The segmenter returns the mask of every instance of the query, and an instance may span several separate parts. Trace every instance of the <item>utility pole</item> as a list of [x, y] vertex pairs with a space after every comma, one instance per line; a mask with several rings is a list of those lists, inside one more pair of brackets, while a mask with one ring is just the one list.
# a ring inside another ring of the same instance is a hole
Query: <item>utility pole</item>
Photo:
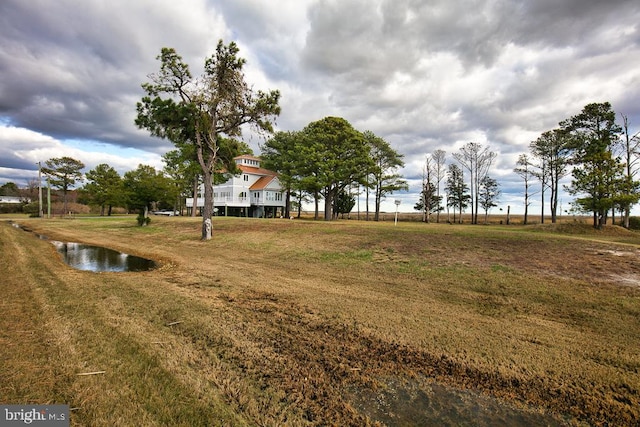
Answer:
[[42, 175], [41, 166], [41, 162], [37, 162], [38, 168], [38, 178], [39, 198], [39, 208], [38, 215], [41, 219], [43, 216], [43, 202], [42, 197], [43, 199], [42, 190], [42, 186], [41, 173]]
[[49, 178], [47, 178], [47, 219], [50, 219], [51, 217], [51, 200], [50, 185]]

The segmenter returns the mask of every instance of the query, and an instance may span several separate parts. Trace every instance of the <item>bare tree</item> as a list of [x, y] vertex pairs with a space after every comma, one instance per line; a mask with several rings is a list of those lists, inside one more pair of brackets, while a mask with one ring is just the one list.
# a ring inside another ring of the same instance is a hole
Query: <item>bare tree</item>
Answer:
[[623, 224], [625, 228], [629, 228], [629, 221], [631, 206], [638, 202], [638, 183], [635, 179], [640, 168], [640, 131], [631, 136], [629, 130], [628, 116], [621, 115], [623, 122], [623, 138], [621, 142], [624, 160], [626, 164], [624, 189], [626, 194], [622, 196], [620, 205], [624, 212]]
[[530, 196], [532, 195], [530, 189], [531, 185], [531, 179], [536, 176], [534, 168], [528, 155], [526, 154], [521, 154], [518, 159], [514, 172], [520, 176], [524, 181], [525, 192], [524, 193], [525, 208], [524, 213], [524, 224], [526, 225], [528, 222], [528, 208], [531, 202], [529, 200]]
[[428, 190], [431, 188], [432, 182], [431, 174], [433, 169], [433, 161], [431, 157], [427, 156], [423, 167], [422, 174], [422, 186], [421, 195], [423, 211], [423, 222], [428, 223], [430, 218], [430, 212], [429, 208], [432, 203], [431, 196], [432, 198], [432, 193]]
[[454, 158], [466, 169], [470, 172], [470, 190], [472, 213], [472, 224], [478, 224], [479, 192], [480, 182], [487, 174], [497, 154], [489, 150], [489, 147], [482, 147], [481, 143], [469, 142], [462, 147], [458, 153], [453, 153]]
[[567, 175], [567, 171], [570, 157], [570, 151], [568, 147], [569, 137], [568, 133], [562, 129], [555, 129], [543, 133], [539, 138], [530, 144], [531, 152], [539, 161], [537, 166], [538, 170], [536, 174], [542, 185], [542, 203], [541, 222], [544, 223], [544, 207], [545, 201], [544, 197], [546, 188], [550, 188], [550, 207], [552, 223], [556, 223], [559, 197], [560, 180]]
[[[436, 196], [437, 200], [440, 200], [440, 191], [441, 183], [444, 178], [446, 173], [445, 165], [446, 155], [446, 151], [438, 149], [434, 151], [431, 155], [433, 171], [433, 177], [435, 182], [436, 192]], [[440, 208], [436, 212], [436, 222], [439, 223]]]

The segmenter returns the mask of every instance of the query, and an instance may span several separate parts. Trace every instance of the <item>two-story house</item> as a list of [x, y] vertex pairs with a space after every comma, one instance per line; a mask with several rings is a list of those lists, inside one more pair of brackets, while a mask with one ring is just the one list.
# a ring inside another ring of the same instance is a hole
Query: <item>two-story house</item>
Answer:
[[[239, 175], [233, 176], [226, 182], [222, 184], [214, 185], [214, 211], [215, 215], [254, 217], [278, 217], [283, 213], [285, 205], [284, 195], [276, 173], [260, 167], [261, 158], [248, 155], [244, 155], [234, 158], [241, 172]], [[203, 190], [201, 187], [197, 202], [197, 207], [200, 211], [204, 204]], [[189, 211], [194, 208], [193, 198], [186, 198], [186, 206]]]

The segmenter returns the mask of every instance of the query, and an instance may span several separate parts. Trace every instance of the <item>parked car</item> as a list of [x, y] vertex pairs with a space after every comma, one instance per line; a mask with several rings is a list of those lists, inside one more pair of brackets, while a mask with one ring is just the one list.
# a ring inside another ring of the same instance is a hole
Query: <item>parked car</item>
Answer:
[[165, 210], [155, 211], [152, 213], [155, 215], [174, 216], [179, 216], [180, 214], [180, 212], [179, 211], [175, 211], [168, 209], [163, 209]]

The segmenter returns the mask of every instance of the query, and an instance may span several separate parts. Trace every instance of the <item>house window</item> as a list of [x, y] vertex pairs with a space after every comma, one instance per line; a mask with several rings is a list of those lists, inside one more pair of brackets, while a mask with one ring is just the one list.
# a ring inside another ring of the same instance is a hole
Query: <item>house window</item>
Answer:
[[277, 192], [276, 194], [275, 192], [275, 200], [278, 201], [282, 201], [282, 193]]
[[248, 175], [244, 174], [246, 175], [243, 175], [243, 178], [246, 183], [249, 179]]

